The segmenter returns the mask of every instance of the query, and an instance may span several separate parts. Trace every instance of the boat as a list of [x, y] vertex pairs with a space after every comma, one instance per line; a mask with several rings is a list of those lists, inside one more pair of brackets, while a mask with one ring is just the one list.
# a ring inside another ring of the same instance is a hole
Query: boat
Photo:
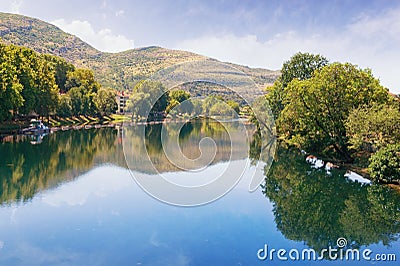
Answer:
[[50, 132], [50, 128], [48, 126], [44, 125], [42, 121], [41, 120], [31, 119], [29, 127], [22, 130], [22, 133], [25, 134], [30, 134], [39, 135], [41, 134]]
[[36, 145], [41, 144], [44, 138], [48, 133], [44, 133], [40, 134], [33, 134], [29, 136], [31, 138], [30, 142], [32, 145]]

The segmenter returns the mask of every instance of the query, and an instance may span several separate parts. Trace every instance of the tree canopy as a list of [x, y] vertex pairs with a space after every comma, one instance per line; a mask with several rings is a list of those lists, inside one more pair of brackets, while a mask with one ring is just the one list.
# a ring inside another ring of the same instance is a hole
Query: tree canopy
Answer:
[[[59, 112], [61, 116], [98, 114], [97, 106], [94, 103], [94, 99], [101, 86], [95, 79], [92, 71], [87, 69], [76, 69], [72, 64], [68, 63], [62, 58], [45, 54], [40, 54], [28, 48], [0, 43], [0, 122], [11, 119], [13, 116], [20, 115], [25, 116], [33, 113], [42, 116], [57, 115]], [[68, 96], [62, 95], [68, 92]]]
[[143, 80], [138, 83], [134, 88], [129, 100], [127, 106], [128, 111], [132, 112], [132, 116], [137, 118], [137, 119], [141, 118], [150, 119], [154, 116], [158, 116], [161, 112], [162, 113], [166, 110], [168, 98], [165, 87], [160, 82], [148, 80]]
[[381, 149], [375, 154], [370, 158], [370, 162], [369, 169], [372, 179], [379, 181], [388, 182], [400, 182], [400, 144], [390, 144]]
[[268, 90], [267, 99], [275, 119], [277, 118], [284, 107], [284, 102], [285, 94], [284, 89], [288, 86], [291, 81], [295, 80], [305, 80], [311, 78], [315, 70], [317, 70], [327, 65], [328, 61], [324, 56], [307, 53], [300, 53], [300, 52], [292, 56], [289, 60], [284, 63], [281, 69], [281, 76], [275, 81], [273, 86], [269, 87]]
[[378, 80], [373, 77], [371, 71], [360, 69], [356, 66], [348, 63], [334, 63], [315, 71], [313, 77], [301, 81], [296, 79], [289, 83], [285, 91], [284, 107], [277, 121], [278, 131], [291, 143], [300, 146], [305, 149], [326, 153], [333, 149], [335, 153], [340, 155], [344, 160], [352, 160], [348, 149], [348, 141], [345, 124], [350, 112], [354, 109], [363, 106], [370, 106], [374, 104], [383, 104], [389, 101], [389, 95], [386, 89], [381, 86]]
[[190, 114], [193, 110], [193, 105], [191, 101], [189, 100], [190, 98], [190, 93], [184, 90], [171, 90], [169, 93], [168, 101], [168, 105], [166, 109], [167, 114], [168, 113], [175, 108], [177, 113], [186, 113]]
[[363, 106], [355, 109], [351, 112], [345, 124], [347, 133], [351, 147], [356, 150], [364, 150], [369, 152], [373, 152], [389, 144], [400, 143], [400, 111], [398, 107], [393, 104], [387, 104], [385, 105]]

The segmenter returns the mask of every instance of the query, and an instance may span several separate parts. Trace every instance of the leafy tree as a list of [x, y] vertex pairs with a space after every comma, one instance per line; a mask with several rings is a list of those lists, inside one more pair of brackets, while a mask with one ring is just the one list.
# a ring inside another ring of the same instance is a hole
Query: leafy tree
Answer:
[[295, 79], [301, 80], [305, 80], [311, 78], [315, 70], [320, 69], [328, 64], [328, 60], [324, 57], [318, 54], [316, 55], [308, 53], [298, 53], [291, 57], [289, 61], [284, 62], [281, 70], [281, 74], [280, 81], [285, 89], [291, 81]]
[[19, 111], [23, 114], [28, 114], [32, 112], [45, 116], [54, 111], [58, 101], [58, 88], [55, 82], [54, 71], [50, 64], [43, 55], [38, 54], [32, 50], [27, 48], [14, 46], [10, 46], [10, 52], [13, 57], [13, 64], [15, 65], [17, 72], [17, 78], [22, 86], [23, 88], [21, 94], [24, 100], [24, 102]]
[[110, 89], [106, 89], [102, 88], [97, 93], [94, 99], [95, 104], [100, 115], [109, 115], [113, 113], [117, 110], [116, 95], [115, 91]]
[[81, 114], [83, 114], [84, 94], [82, 91], [82, 89], [77, 87], [72, 87], [68, 92], [68, 96], [71, 102], [71, 111], [72, 115], [77, 116]]
[[200, 115], [202, 112], [203, 111], [202, 106], [202, 101], [198, 99], [191, 99], [191, 100], [193, 107], [192, 113], [195, 115]]
[[190, 97], [190, 93], [184, 90], [173, 90], [169, 92], [169, 99], [173, 99], [179, 102], [180, 103], [184, 101], [189, 99]]
[[75, 90], [69, 95], [72, 103], [72, 113], [75, 115], [93, 115], [97, 113], [97, 109], [94, 100], [96, 94], [101, 87], [99, 83], [95, 80], [94, 75], [92, 70], [86, 69], [76, 69], [76, 70], [67, 74], [67, 80], [65, 86], [66, 91]]
[[23, 105], [24, 100], [21, 93], [24, 87], [19, 83], [17, 76], [17, 70], [14, 64], [13, 65], [14, 57], [10, 51], [10, 47], [0, 43], [0, 107], [0, 122], [11, 117], [10, 109], [16, 111]]
[[400, 181], [400, 144], [390, 144], [386, 146], [388, 147], [383, 148], [373, 155], [370, 159], [369, 171], [372, 179], [379, 181], [388, 182]]
[[49, 62], [55, 73], [55, 80], [58, 87], [61, 93], [66, 93], [67, 91], [65, 87], [67, 80], [67, 76], [69, 72], [74, 72], [75, 70], [75, 66], [69, 63], [63, 58], [47, 54], [43, 55], [43, 56], [46, 61]]
[[[55, 112], [59, 103], [59, 93], [74, 89], [75, 91], [69, 95], [71, 110], [77, 114], [94, 114], [98, 111], [93, 101], [96, 94], [100, 87], [99, 83], [94, 78], [93, 71], [86, 69], [75, 69], [73, 65], [67, 63], [64, 59], [49, 55], [44, 55], [37, 53], [31, 49], [10, 45], [0, 44], [0, 73], [1, 77], [0, 84], [0, 121], [11, 118], [11, 114], [17, 114], [28, 115], [32, 112], [42, 116], [49, 116]], [[66, 115], [66, 100], [63, 99], [63, 115]]]
[[306, 80], [293, 80], [285, 90], [286, 96], [284, 103], [285, 107], [281, 113], [277, 122], [278, 132], [291, 143], [305, 149], [312, 150], [329, 155], [329, 151], [333, 151], [347, 161], [352, 161], [348, 148], [348, 141], [345, 124], [350, 112], [355, 108], [365, 105], [382, 104], [388, 102], [389, 96], [386, 89], [381, 86], [378, 80], [373, 77], [370, 70], [362, 70], [351, 64], [347, 63], [346, 64], [334, 63], [314, 72], [314, 76]]
[[212, 107], [212, 106], [216, 104], [219, 100], [218, 98], [212, 95], [210, 95], [203, 101], [202, 108], [204, 114], [206, 115], [210, 114], [210, 110]]
[[234, 110], [226, 103], [222, 101], [217, 101], [210, 109], [209, 114], [213, 116], [214, 116], [233, 117], [235, 114]]
[[170, 110], [171, 110], [175, 108], [176, 106], [180, 105], [177, 109], [176, 111], [182, 113], [191, 113], [193, 109], [193, 105], [190, 101], [186, 101], [190, 99], [190, 93], [183, 90], [173, 90], [169, 92], [169, 96], [168, 105], [166, 109], [167, 114]]
[[100, 89], [101, 85], [95, 80], [93, 71], [88, 69], [76, 69], [75, 71], [69, 72], [67, 74], [67, 79], [65, 83], [65, 90], [67, 91], [75, 87], [81, 87], [87, 92], [92, 93], [96, 93]]
[[147, 80], [143, 80], [134, 87], [133, 92], [127, 105], [127, 109], [132, 112], [132, 116], [137, 118], [141, 117], [150, 116], [145, 119], [152, 119], [152, 117], [157, 116], [165, 111], [167, 106], [167, 95], [165, 92], [165, 87], [159, 82]]
[[59, 104], [57, 108], [57, 115], [58, 115], [62, 117], [70, 117], [72, 114], [72, 105], [70, 97], [66, 94], [62, 95], [61, 95], [59, 100]]
[[305, 80], [311, 78], [315, 70], [317, 70], [327, 65], [329, 61], [324, 57], [318, 54], [316, 55], [308, 53], [300, 53], [300, 52], [292, 56], [289, 60], [284, 63], [281, 69], [281, 76], [277, 79], [272, 87], [268, 88], [268, 92], [267, 97], [270, 107], [273, 113], [275, 118], [277, 118], [284, 107], [284, 102], [286, 94], [285, 89], [293, 79], [301, 80]]
[[58, 103], [58, 97], [59, 89], [55, 81], [54, 72], [50, 64], [45, 60], [40, 60], [38, 63], [36, 76], [37, 74], [36, 82], [37, 88], [37, 92], [36, 105], [34, 109], [37, 113], [41, 115], [46, 116], [55, 111]]
[[38, 84], [36, 84], [37, 78], [37, 66], [39, 66], [39, 59], [36, 53], [32, 50], [27, 49], [22, 47], [10, 47], [13, 51], [14, 55], [14, 64], [17, 70], [17, 77], [20, 83], [23, 87], [21, 94], [24, 99], [24, 103], [22, 107], [21, 105], [20, 112], [23, 114], [28, 114], [35, 111], [35, 109], [37, 106], [37, 100], [39, 96], [39, 91]]
[[357, 150], [363, 149], [369, 151], [374, 151], [389, 144], [394, 144], [400, 142], [400, 110], [391, 104], [389, 105], [375, 105], [371, 107], [363, 106], [353, 110], [348, 117], [345, 125], [351, 147]]
[[228, 100], [227, 103], [230, 108], [237, 114], [239, 114], [240, 110], [240, 107], [238, 103], [233, 100]]
[[134, 117], [138, 118], [146, 116], [149, 112], [151, 107], [150, 100], [150, 94], [141, 92], [137, 92], [132, 94], [128, 102], [127, 103], [127, 107], [128, 111], [132, 112], [132, 118]]

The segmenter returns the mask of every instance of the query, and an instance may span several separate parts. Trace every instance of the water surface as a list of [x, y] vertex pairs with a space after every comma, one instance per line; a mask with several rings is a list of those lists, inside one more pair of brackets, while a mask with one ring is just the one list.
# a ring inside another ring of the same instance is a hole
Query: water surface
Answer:
[[[345, 172], [337, 170], [330, 172], [311, 168], [300, 154], [282, 148], [278, 150], [273, 166], [267, 175], [263, 186], [253, 193], [248, 192], [251, 168], [243, 177], [237, 186], [225, 196], [212, 203], [196, 207], [176, 207], [161, 202], [146, 194], [135, 182], [126, 166], [122, 146], [122, 129], [104, 128], [97, 129], [57, 132], [44, 137], [40, 144], [32, 144], [29, 138], [9, 140], [0, 144], [0, 265], [272, 265], [291, 262], [296, 264], [309, 265], [308, 261], [282, 262], [277, 259], [261, 261], [257, 258], [257, 251], [266, 244], [270, 248], [299, 249], [312, 248], [318, 251], [329, 246], [335, 246], [338, 238], [346, 238], [348, 244], [347, 248], [370, 249], [375, 253], [395, 253], [400, 260], [400, 195], [381, 185], [363, 185], [349, 180], [344, 176]], [[208, 175], [220, 171], [229, 161], [227, 136], [218, 124], [198, 121], [179, 132], [182, 148], [187, 156], [198, 156], [198, 140], [206, 136], [213, 137], [219, 148], [216, 157], [206, 171]], [[159, 170], [169, 177], [181, 179], [190, 178], [190, 174], [179, 170], [167, 161], [160, 148], [157, 124], [146, 129], [146, 143], [149, 154]], [[315, 263], [339, 265], [346, 264], [380, 264], [380, 262], [327, 260]], [[141, 163], [141, 151], [137, 152], [137, 172], [148, 173], [150, 168]], [[244, 160], [254, 162], [254, 158], [233, 157], [234, 164]], [[130, 130], [133, 139], [137, 127]], [[382, 263], [396, 266], [396, 261]]]

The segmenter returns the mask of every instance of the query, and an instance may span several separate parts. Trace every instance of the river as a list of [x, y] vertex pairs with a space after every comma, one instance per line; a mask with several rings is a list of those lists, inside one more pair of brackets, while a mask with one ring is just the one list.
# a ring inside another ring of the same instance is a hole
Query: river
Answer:
[[[345, 177], [345, 172], [337, 169], [330, 171], [312, 168], [300, 153], [282, 148], [277, 149], [271, 169], [265, 174], [263, 184], [251, 194], [248, 190], [255, 159], [249, 157], [249, 151], [236, 144], [240, 139], [231, 139], [219, 124], [206, 121], [196, 121], [185, 125], [177, 134], [181, 148], [186, 156], [195, 158], [208, 151], [207, 146], [199, 151], [198, 145], [201, 139], [212, 138], [218, 147], [211, 162], [198, 173], [183, 171], [179, 165], [173, 164], [163, 152], [160, 125], [73, 130], [55, 132], [39, 139], [28, 137], [9, 138], [0, 143], [0, 265], [271, 265], [293, 263], [297, 265], [323, 264], [332, 265], [359, 265], [378, 264], [376, 255], [383, 255], [388, 261], [393, 253], [400, 261], [400, 194], [384, 186], [375, 184], [369, 185], [354, 182]], [[234, 166], [242, 163], [247, 167], [236, 186], [219, 199], [194, 207], [182, 207], [160, 201], [142, 189], [135, 178], [135, 173], [154, 175], [155, 170], [171, 180], [192, 180], [196, 174], [211, 178], [230, 163]], [[359, 250], [361, 258], [357, 259], [334, 257], [321, 251], [330, 248], [339, 250], [346, 255], [346, 250]], [[316, 251], [316, 259], [302, 259], [302, 251], [312, 249]], [[145, 141], [138, 136], [139, 130], [145, 130]], [[130, 146], [124, 146], [124, 136], [129, 136]], [[133, 149], [135, 151], [127, 157], [124, 151]], [[138, 149], [142, 142], [147, 151]], [[171, 124], [169, 135], [176, 130]], [[365, 250], [372, 250], [364, 259]], [[396, 265], [396, 261], [381, 264]], [[233, 122], [230, 130], [236, 130]], [[195, 169], [197, 165], [187, 165]], [[343, 242], [347, 245], [339, 249]]]

